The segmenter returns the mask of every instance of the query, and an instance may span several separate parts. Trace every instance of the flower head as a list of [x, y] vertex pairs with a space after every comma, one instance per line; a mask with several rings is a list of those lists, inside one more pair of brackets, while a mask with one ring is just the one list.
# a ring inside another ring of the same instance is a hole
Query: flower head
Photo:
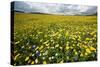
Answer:
[[43, 64], [46, 64], [48, 62], [44, 61], [43, 60]]

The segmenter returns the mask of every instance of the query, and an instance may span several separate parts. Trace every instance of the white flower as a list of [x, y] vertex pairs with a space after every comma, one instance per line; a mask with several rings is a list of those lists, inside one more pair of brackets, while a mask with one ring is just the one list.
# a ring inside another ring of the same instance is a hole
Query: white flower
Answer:
[[41, 56], [41, 52], [40, 55], [38, 56]]
[[34, 54], [31, 55], [34, 56]]
[[45, 58], [46, 57], [41, 58], [44, 60]]
[[36, 58], [35, 63], [38, 63], [38, 59], [37, 60]]
[[39, 51], [36, 51], [37, 54]]
[[58, 53], [56, 53], [55, 56], [58, 56]]
[[53, 49], [54, 49], [54, 47], [50, 47]]
[[24, 48], [24, 46], [21, 47]]
[[48, 51], [47, 51], [43, 54], [46, 55], [48, 54]]
[[49, 60], [51, 60], [51, 57], [49, 57]]
[[45, 55], [45, 53], [42, 54]]
[[54, 59], [54, 56], [52, 56], [52, 59]]

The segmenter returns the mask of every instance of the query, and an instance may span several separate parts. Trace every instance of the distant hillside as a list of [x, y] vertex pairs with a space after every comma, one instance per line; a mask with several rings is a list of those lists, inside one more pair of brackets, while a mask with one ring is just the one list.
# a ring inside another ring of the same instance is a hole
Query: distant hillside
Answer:
[[23, 11], [14, 10], [14, 12], [15, 12], [26, 13]]
[[47, 14], [47, 13], [35, 12], [30, 12], [28, 13], [37, 14]]
[[97, 17], [97, 12], [92, 15], [96, 15]]
[[44, 13], [38, 12], [26, 12], [22, 11], [14, 10], [14, 12], [25, 13], [37, 14], [45, 14], [50, 15], [48, 13]]
[[[25, 13], [37, 14], [41, 14], [54, 15], [60, 15], [58, 14], [53, 14], [47, 13], [35, 12], [28, 12], [16, 10], [14, 10], [14, 12]], [[97, 12], [93, 14], [81, 13], [73, 15], [73, 16], [77, 15], [75, 16], [97, 16]], [[69, 16], [71, 15], [66, 15], [65, 13], [65, 16]], [[62, 13], [61, 15], [63, 15]]]

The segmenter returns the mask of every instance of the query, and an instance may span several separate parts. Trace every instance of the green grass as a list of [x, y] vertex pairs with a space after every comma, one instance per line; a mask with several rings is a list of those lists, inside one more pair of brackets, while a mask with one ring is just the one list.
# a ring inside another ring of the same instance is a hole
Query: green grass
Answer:
[[13, 50], [14, 55], [13, 60], [14, 60], [13, 64], [16, 65], [20, 65], [37, 64], [43, 64], [60, 63], [74, 62], [89, 61], [93, 61], [97, 60], [97, 17], [95, 16], [67, 16], [55, 15], [37, 14], [31, 14], [19, 13], [15, 13], [14, 20], [14, 52]]

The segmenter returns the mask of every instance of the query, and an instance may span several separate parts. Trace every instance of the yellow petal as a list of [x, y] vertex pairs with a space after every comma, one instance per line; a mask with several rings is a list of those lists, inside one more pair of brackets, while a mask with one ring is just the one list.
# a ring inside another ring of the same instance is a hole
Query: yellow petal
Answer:
[[91, 53], [90, 49], [87, 48], [86, 51], [87, 53]]
[[28, 61], [29, 57], [27, 57], [26, 56], [25, 61]]
[[59, 47], [59, 44], [58, 44], [54, 47]]
[[46, 61], [43, 61], [43, 64], [46, 64]]
[[31, 64], [34, 64], [34, 61], [32, 61]]
[[49, 46], [49, 44], [46, 44], [46, 46]]
[[66, 46], [67, 51], [69, 48], [69, 46]]
[[86, 53], [85, 51], [85, 55], [88, 55], [87, 51]]
[[75, 55], [77, 55], [78, 54], [75, 50]]
[[43, 43], [43, 44], [47, 44], [49, 41], [48, 40]]
[[80, 56], [82, 57], [83, 55], [81, 52]]
[[43, 44], [39, 49], [40, 51], [43, 47]]
[[90, 47], [90, 50], [95, 51], [97, 50], [93, 47]]
[[86, 41], [91, 40], [88, 38], [86, 38]]
[[65, 33], [66, 37], [68, 36], [68, 32]]

